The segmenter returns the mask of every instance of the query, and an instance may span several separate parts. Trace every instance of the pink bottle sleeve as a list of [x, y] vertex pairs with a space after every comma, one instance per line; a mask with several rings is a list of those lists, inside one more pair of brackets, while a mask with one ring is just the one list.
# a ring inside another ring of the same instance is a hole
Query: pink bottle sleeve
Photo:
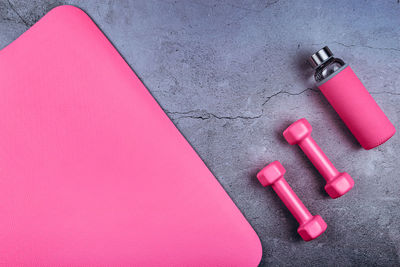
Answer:
[[319, 88], [364, 149], [371, 149], [384, 143], [394, 135], [395, 129], [393, 125], [369, 93], [353, 71], [349, 66], [345, 66], [341, 71], [329, 79], [329, 78], [318, 85]]

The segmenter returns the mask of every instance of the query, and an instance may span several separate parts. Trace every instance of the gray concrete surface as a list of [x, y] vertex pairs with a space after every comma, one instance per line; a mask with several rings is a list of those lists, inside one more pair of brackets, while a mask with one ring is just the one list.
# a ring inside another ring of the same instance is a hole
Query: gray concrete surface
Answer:
[[[311, 78], [312, 70], [304, 63], [305, 57], [325, 45], [350, 64], [395, 125], [400, 128], [400, 4], [398, 0], [378, 1], [256, 1], [147, 0], [137, 1], [32, 1], [1, 0], [0, 5], [0, 49], [10, 43], [53, 7], [66, 3], [80, 7], [88, 13], [113, 43], [177, 126], [200, 155], [257, 232], [263, 244], [263, 256], [261, 265], [326, 265], [349, 266], [372, 265], [389, 266], [400, 265], [400, 158], [399, 134], [377, 149], [366, 151], [360, 147], [322, 95], [315, 87]], [[282, 139], [282, 132], [292, 121], [305, 116], [315, 128], [313, 136], [338, 168], [351, 174], [357, 184], [348, 195], [336, 200], [330, 199], [323, 190], [324, 181], [297, 147], [291, 147]], [[274, 160], [280, 160], [287, 169], [287, 180], [312, 212], [320, 214], [329, 224], [326, 234], [313, 241], [305, 244], [296, 233], [297, 223], [271, 189], [263, 189], [256, 180], [255, 174], [261, 167]]]

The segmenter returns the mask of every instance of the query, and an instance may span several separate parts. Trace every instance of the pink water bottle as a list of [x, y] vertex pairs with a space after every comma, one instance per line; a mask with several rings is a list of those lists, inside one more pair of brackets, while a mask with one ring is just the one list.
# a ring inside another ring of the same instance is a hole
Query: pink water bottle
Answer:
[[395, 129], [392, 124], [355, 74], [352, 69], [339, 58], [335, 58], [329, 48], [326, 46], [318, 51], [309, 58], [309, 62], [315, 70], [315, 78], [318, 87], [362, 146], [364, 149], [371, 149], [384, 143], [394, 135]]

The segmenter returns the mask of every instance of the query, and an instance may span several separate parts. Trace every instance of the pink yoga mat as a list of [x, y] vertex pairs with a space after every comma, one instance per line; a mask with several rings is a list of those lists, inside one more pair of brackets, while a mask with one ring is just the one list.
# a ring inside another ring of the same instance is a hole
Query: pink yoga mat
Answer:
[[257, 266], [261, 257], [261, 245], [257, 235], [209, 170], [169, 119], [126, 63], [88, 16], [80, 9], [70, 6], [62, 6], [54, 9], [20, 37], [0, 52], [0, 266]]

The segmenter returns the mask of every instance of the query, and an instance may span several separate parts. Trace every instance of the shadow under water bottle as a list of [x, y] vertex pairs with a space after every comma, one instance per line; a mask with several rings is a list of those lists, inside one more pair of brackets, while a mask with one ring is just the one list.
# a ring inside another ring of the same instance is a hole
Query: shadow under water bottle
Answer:
[[315, 79], [318, 87], [364, 149], [371, 149], [382, 144], [392, 137], [395, 132], [395, 128], [350, 67], [343, 60], [334, 57], [329, 48], [326, 46], [318, 51], [309, 58], [309, 62], [315, 70]]

